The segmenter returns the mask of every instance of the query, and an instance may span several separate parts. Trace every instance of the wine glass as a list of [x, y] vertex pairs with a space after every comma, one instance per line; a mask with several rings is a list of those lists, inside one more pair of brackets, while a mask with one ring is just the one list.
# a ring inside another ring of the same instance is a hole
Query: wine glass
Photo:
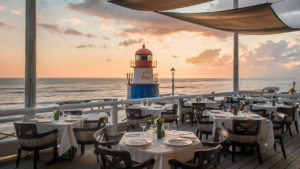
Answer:
[[163, 126], [164, 128], [166, 138], [169, 130], [169, 124], [168, 126], [165, 122]]
[[172, 127], [172, 131], [174, 136], [175, 136], [175, 132], [177, 131], [177, 127], [176, 123], [173, 123], [171, 127]]
[[144, 130], [146, 126], [146, 122], [144, 121], [140, 121], [140, 127], [142, 127], [143, 128], [142, 137], [144, 137]]

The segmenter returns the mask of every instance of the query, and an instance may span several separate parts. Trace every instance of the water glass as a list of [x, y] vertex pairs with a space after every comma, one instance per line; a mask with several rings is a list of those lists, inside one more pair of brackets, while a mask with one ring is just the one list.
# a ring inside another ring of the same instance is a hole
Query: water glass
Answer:
[[143, 128], [142, 137], [144, 137], [144, 130], [146, 126], [146, 122], [144, 121], [140, 121], [140, 127], [142, 127]]
[[173, 123], [171, 127], [172, 127], [172, 131], [175, 138], [177, 134], [174, 133], [177, 131], [177, 127], [176, 123]]

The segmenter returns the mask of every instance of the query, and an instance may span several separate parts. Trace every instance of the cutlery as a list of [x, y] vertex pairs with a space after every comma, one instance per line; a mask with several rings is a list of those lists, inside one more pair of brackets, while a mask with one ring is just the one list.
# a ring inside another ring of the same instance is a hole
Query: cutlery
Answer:
[[163, 145], [160, 145], [161, 147], [174, 150], [177, 150], [177, 148]]
[[146, 150], [156, 146], [158, 144], [152, 143], [150, 143], [152, 144], [143, 148], [144, 149]]

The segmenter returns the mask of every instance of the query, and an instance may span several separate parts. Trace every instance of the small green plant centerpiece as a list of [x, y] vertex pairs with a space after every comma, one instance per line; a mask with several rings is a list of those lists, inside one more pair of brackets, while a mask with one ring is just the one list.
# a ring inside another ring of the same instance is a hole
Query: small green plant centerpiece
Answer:
[[241, 108], [242, 110], [243, 105], [238, 105], [234, 106], [233, 104], [233, 115], [237, 115], [240, 110], [241, 112]]
[[54, 120], [56, 121], [60, 120], [59, 119], [60, 110], [56, 107], [54, 107], [53, 114]]
[[164, 132], [163, 130], [162, 132], [162, 126], [165, 121], [165, 119], [161, 118], [158, 116], [154, 116], [153, 118], [152, 116], [150, 120], [149, 120], [152, 124], [153, 122], [153, 125], [157, 127], [157, 139], [161, 139], [164, 135], [163, 131]]
[[200, 102], [200, 97], [198, 96], [196, 96], [195, 99], [196, 102]]
[[272, 106], [276, 106], [276, 98], [278, 97], [274, 96], [272, 98]]

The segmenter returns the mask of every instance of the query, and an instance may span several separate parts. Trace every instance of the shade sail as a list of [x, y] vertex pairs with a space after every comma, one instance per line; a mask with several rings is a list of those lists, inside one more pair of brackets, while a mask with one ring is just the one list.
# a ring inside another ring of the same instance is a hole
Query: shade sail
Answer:
[[207, 27], [214, 28], [220, 30], [237, 33], [251, 35], [262, 35], [275, 34], [296, 31], [300, 28], [292, 28], [283, 23], [273, 10], [271, 6], [272, 2], [259, 5], [253, 6], [224, 11], [204, 13], [181, 13], [161, 12], [157, 12], [164, 15], [165, 15], [185, 21], [193, 23]]
[[211, 1], [213, 0], [108, 0], [108, 2], [112, 3], [128, 8], [136, 10], [145, 11], [161, 11], [168, 10], [190, 6], [199, 4]]

